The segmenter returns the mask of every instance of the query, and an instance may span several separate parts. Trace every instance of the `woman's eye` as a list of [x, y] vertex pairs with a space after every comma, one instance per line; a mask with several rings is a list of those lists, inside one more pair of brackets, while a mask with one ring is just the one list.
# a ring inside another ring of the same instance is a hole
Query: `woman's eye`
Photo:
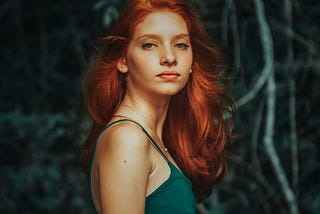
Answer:
[[147, 42], [149, 43], [144, 43], [142, 46], [142, 48], [146, 49], [150, 49], [154, 47], [155, 46], [157, 46], [153, 43]]
[[182, 43], [177, 43], [175, 46], [180, 49], [185, 49], [189, 48], [189, 45], [185, 43], [180, 42]]

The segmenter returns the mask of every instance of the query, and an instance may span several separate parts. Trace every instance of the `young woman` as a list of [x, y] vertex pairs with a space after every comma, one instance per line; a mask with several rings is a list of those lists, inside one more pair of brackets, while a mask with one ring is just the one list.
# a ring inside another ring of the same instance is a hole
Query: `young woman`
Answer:
[[196, 213], [196, 200], [202, 200], [211, 192], [213, 184], [221, 178], [225, 170], [224, 146], [232, 129], [224, 119], [233, 114], [233, 104], [225, 94], [225, 88], [221, 81], [222, 75], [220, 54], [212, 45], [208, 36], [194, 11], [184, 0], [129, 0], [115, 24], [112, 34], [104, 39], [106, 45], [85, 79], [85, 95], [89, 111], [93, 119], [92, 129], [85, 144], [83, 162], [90, 179], [90, 188], [94, 204], [98, 213], [172, 213], [179, 214]]

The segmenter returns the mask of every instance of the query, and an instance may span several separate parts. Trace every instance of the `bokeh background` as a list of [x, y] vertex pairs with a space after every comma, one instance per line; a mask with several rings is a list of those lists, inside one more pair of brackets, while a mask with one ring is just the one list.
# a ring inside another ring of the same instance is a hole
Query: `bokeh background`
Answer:
[[[230, 92], [238, 108], [234, 137], [228, 145], [228, 149], [233, 155], [230, 160], [229, 171], [223, 182], [215, 187], [210, 197], [203, 203], [198, 205], [199, 213], [233, 214], [250, 213], [320, 213], [320, 154], [319, 150], [320, 134], [320, 92], [319, 88], [320, 80], [320, 2], [315, 0], [193, 0], [191, 2], [197, 10], [207, 30], [226, 56], [229, 65], [227, 72], [233, 76], [233, 85]], [[40, 0], [0, 0], [0, 186], [0, 213], [93, 213], [86, 177], [82, 172], [79, 165], [81, 148], [90, 123], [82, 97], [81, 78], [87, 67], [90, 58], [99, 44], [99, 40], [109, 32], [111, 26], [123, 5], [124, 0], [62, 0], [58, 1]]]

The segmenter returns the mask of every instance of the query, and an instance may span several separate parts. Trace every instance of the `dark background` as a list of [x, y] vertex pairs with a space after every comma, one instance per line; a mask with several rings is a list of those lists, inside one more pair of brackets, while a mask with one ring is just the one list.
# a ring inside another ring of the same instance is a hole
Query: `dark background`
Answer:
[[[208, 0], [192, 1], [207, 30], [226, 55], [229, 63], [228, 71], [234, 78], [230, 94], [236, 102], [238, 110], [234, 136], [227, 149], [234, 155], [230, 162], [229, 173], [221, 184], [217, 185], [209, 199], [198, 207], [201, 213], [318, 213], [320, 209], [320, 163], [319, 159], [320, 125], [319, 109], [320, 95], [320, 56], [319, 52], [320, 34], [320, 4], [318, 0]], [[79, 167], [80, 149], [86, 135], [90, 121], [87, 115], [82, 97], [81, 78], [96, 47], [99, 39], [108, 34], [110, 26], [118, 15], [124, 1], [108, 0], [66, 0], [62, 1], [36, 0], [0, 0], [0, 9], [0, 171], [0, 213], [92, 213], [92, 205], [89, 195], [86, 177]]]

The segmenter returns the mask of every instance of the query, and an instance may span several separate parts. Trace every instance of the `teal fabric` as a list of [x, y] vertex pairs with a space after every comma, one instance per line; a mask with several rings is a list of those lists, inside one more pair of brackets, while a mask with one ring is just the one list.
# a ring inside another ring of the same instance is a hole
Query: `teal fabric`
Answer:
[[[145, 214], [196, 214], [196, 204], [193, 192], [192, 191], [192, 185], [189, 179], [179, 170], [175, 166], [165, 155], [157, 144], [150, 135], [144, 128], [144, 127], [135, 121], [127, 119], [122, 119], [113, 122], [106, 126], [100, 133], [97, 138], [98, 139], [102, 132], [114, 124], [126, 121], [132, 122], [138, 125], [146, 135], [150, 141], [157, 150], [165, 159], [168, 163], [171, 172], [169, 178], [163, 183], [153, 192], [146, 198], [145, 210]], [[90, 165], [89, 183], [90, 191], [91, 193], [91, 181], [92, 165], [96, 149], [96, 144], [95, 146]]]

